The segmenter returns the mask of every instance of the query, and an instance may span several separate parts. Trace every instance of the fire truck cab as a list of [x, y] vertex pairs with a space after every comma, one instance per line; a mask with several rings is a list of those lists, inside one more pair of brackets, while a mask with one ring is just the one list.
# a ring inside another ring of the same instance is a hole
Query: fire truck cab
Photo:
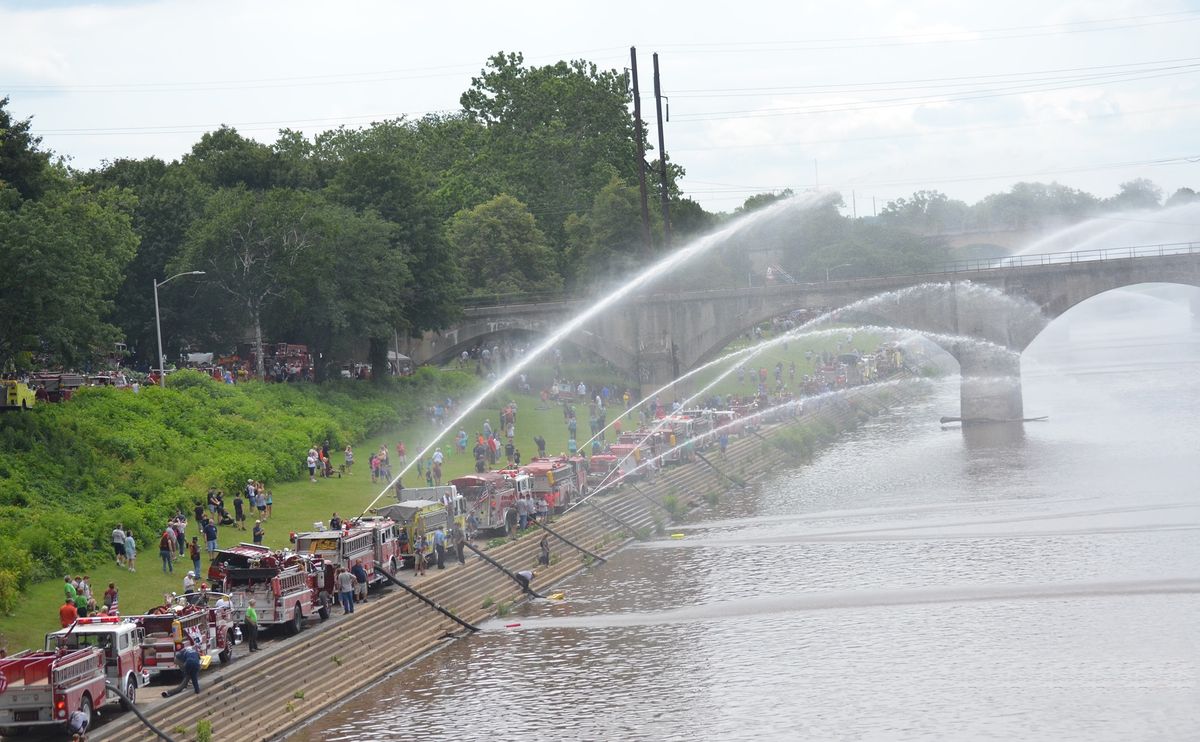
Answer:
[[[54, 652], [60, 648], [70, 651], [90, 647], [98, 647], [104, 653], [104, 675], [111, 684], [121, 689], [131, 701], [135, 701], [137, 689], [148, 684], [150, 680], [150, 674], [144, 666], [143, 653], [144, 632], [137, 623], [126, 618], [116, 616], [82, 617], [71, 627], [47, 634], [45, 638], [45, 650]], [[104, 703], [120, 702], [123, 708], [128, 706], [110, 689], [104, 696]]]

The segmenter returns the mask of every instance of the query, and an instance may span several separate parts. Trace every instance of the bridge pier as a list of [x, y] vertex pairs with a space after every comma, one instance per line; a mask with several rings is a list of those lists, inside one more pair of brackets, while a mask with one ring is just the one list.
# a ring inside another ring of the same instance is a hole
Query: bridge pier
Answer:
[[999, 348], [965, 346], [961, 344], [954, 351], [960, 365], [960, 416], [966, 424], [975, 421], [1012, 421], [1024, 418], [1019, 355]]

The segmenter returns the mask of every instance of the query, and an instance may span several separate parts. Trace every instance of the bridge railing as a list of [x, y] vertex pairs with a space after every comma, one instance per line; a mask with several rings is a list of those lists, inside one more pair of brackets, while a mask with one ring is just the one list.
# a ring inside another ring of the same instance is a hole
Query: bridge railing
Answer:
[[1178, 242], [1152, 245], [1129, 246], [1113, 248], [1103, 248], [1079, 251], [1020, 255], [993, 258], [961, 260], [947, 263], [943, 269], [942, 273], [954, 273], [1001, 268], [1040, 266], [1129, 259], [1144, 257], [1157, 257], [1200, 253], [1200, 242]]

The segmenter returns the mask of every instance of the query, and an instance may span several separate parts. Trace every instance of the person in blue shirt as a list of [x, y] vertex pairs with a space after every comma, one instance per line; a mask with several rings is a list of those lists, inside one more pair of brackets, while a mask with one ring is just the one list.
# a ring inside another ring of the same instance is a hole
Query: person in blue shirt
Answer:
[[446, 536], [443, 528], [439, 528], [435, 531], [433, 540], [437, 566], [438, 569], [445, 569], [444, 559], [445, 555], [445, 550]]

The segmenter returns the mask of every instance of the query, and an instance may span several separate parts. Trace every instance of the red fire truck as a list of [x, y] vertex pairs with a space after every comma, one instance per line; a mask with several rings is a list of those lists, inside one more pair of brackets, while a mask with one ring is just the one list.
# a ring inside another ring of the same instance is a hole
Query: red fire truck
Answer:
[[[90, 647], [98, 647], [103, 651], [105, 675], [111, 685], [121, 689], [130, 700], [136, 700], [137, 688], [144, 686], [150, 681], [150, 675], [144, 667], [142, 649], [144, 638], [142, 629], [136, 622], [117, 616], [79, 618], [74, 625], [45, 635], [45, 650], [55, 651], [61, 648], [67, 651]], [[123, 708], [128, 705], [109, 689], [101, 703], [120, 702]]]
[[457, 477], [450, 482], [466, 498], [468, 512], [474, 515], [477, 530], [484, 533], [503, 533], [515, 529], [518, 524], [518, 517], [515, 503], [519, 496], [533, 499], [532, 479], [528, 474], [517, 472], [511, 473], [493, 471]]
[[401, 561], [399, 529], [395, 521], [388, 517], [370, 516], [349, 521], [341, 530], [321, 530], [295, 534], [294, 542], [298, 553], [319, 558], [332, 567], [342, 567], [349, 569], [361, 559], [371, 584], [383, 581], [383, 577], [376, 573], [374, 565], [379, 564], [394, 573]]
[[[581, 491], [586, 480], [586, 469], [578, 471], [575, 463], [565, 457], [536, 457], [527, 464], [522, 466], [520, 471], [528, 475], [532, 481], [532, 488], [535, 499], [544, 499], [553, 512], [560, 512], [570, 505]], [[581, 474], [585, 482], [579, 481]]]
[[75, 649], [59, 648], [47, 651], [26, 650], [0, 660], [0, 735], [16, 736], [34, 728], [65, 725], [75, 710], [81, 710], [92, 720], [96, 708], [106, 703], [107, 698], [105, 665], [106, 661], [105, 651], [99, 646], [81, 646]]
[[328, 618], [329, 610], [318, 598], [318, 577], [324, 566], [315, 564], [310, 559], [287, 551], [275, 551], [261, 545], [243, 543], [234, 547], [218, 550], [209, 571], [209, 580], [231, 596], [234, 620], [240, 623], [244, 620], [245, 610], [249, 600], [255, 598], [260, 627], [279, 626], [289, 635], [298, 634], [306, 619], [317, 613], [323, 621]]
[[[232, 596], [220, 593], [204, 593], [176, 597], [168, 604], [155, 608], [146, 615], [129, 617], [141, 626], [144, 632], [143, 649], [144, 664], [150, 675], [176, 670], [174, 659], [176, 653], [185, 646], [195, 646], [203, 658], [215, 652], [221, 664], [228, 662], [239, 638], [231, 607], [215, 607], [222, 597], [232, 605]], [[191, 603], [189, 598], [203, 602]]]

